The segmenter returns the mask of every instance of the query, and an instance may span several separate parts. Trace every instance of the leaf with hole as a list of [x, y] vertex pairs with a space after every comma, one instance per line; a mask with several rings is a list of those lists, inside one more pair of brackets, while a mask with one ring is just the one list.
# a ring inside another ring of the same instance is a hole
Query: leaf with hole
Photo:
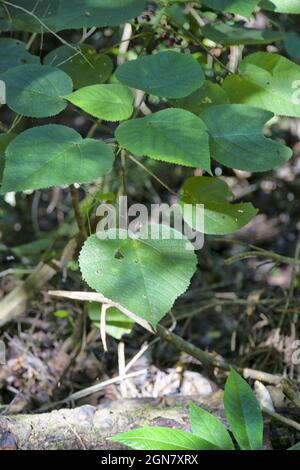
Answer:
[[[79, 260], [82, 276], [90, 287], [106, 297], [120, 304], [155, 327], [157, 323], [171, 308], [176, 298], [184, 292], [188, 287], [196, 268], [196, 257], [189, 242], [176, 231], [167, 227], [153, 224], [145, 227], [147, 238], [143, 239], [129, 238], [133, 235], [122, 229], [116, 230], [111, 229], [107, 231], [105, 239], [100, 239], [96, 234], [89, 237], [82, 248]], [[176, 239], [176, 235], [182, 238]]]
[[31, 64], [15, 67], [0, 75], [0, 79], [6, 83], [6, 97], [7, 105], [14, 111], [25, 116], [39, 118], [52, 116], [56, 115], [65, 109], [67, 105], [67, 101], [63, 99], [63, 96], [72, 93], [73, 85], [71, 78], [61, 70], [53, 67]]
[[8, 70], [17, 66], [27, 64], [39, 64], [40, 61], [38, 56], [33, 55], [28, 52], [26, 48], [26, 43], [22, 42], [22, 41], [10, 38], [0, 38], [0, 73], [6, 72]]
[[133, 94], [130, 89], [125, 86], [118, 84], [106, 84], [102, 85], [94, 85], [82, 88], [65, 97], [69, 101], [89, 114], [99, 119], [102, 119], [108, 121], [118, 121], [127, 119], [133, 114]]
[[[194, 229], [206, 234], [217, 235], [224, 235], [232, 233], [238, 230], [250, 222], [258, 212], [251, 203], [242, 203], [234, 204], [230, 202], [233, 196], [227, 185], [223, 180], [216, 178], [201, 176], [195, 176], [185, 180], [183, 187], [183, 195], [181, 198], [183, 216], [186, 222]], [[204, 220], [198, 215], [197, 208], [197, 204], [203, 205], [204, 216]], [[183, 204], [191, 204], [196, 207], [191, 211], [186, 210]]]
[[227, 77], [223, 83], [223, 87], [229, 98], [232, 103], [241, 103], [259, 107], [270, 111], [275, 114], [296, 117], [300, 117], [300, 66], [280, 55], [268, 52], [256, 52], [245, 57], [240, 66], [240, 75], [232, 75]]
[[215, 10], [222, 12], [228, 12], [238, 14], [247, 17], [249, 17], [259, 2], [259, 0], [246, 0], [248, 1], [242, 0], [203, 0], [203, 3], [207, 6]]
[[137, 156], [147, 156], [153, 159], [186, 166], [199, 167], [210, 172], [210, 159], [208, 137], [206, 126], [200, 118], [189, 112], [181, 109], [167, 109], [155, 113], [148, 116], [123, 123], [116, 130], [116, 138], [120, 146]]
[[236, 371], [232, 369], [225, 385], [224, 402], [227, 420], [234, 436], [238, 443], [241, 450], [258, 450], [262, 448], [263, 442], [263, 422], [262, 413], [257, 400], [250, 387], [247, 383]]
[[273, 114], [268, 111], [249, 106], [236, 104], [238, 105], [220, 105], [211, 107], [204, 112], [202, 116], [210, 135], [210, 145], [211, 157], [228, 167], [248, 171], [268, 171], [279, 167], [285, 163], [292, 155], [292, 150], [284, 145], [263, 136], [261, 131], [264, 124], [272, 118]]
[[202, 86], [197, 90], [187, 97], [174, 100], [169, 100], [170, 104], [174, 107], [184, 109], [193, 113], [200, 116], [204, 110], [211, 106], [219, 104], [229, 104], [229, 100], [223, 88], [219, 85], [206, 80]]
[[39, 33], [52, 31], [56, 32], [62, 30], [94, 27], [115, 26], [119, 25], [141, 14], [145, 7], [145, 0], [139, 0], [67, 0], [12, 0], [10, 3], [0, 7], [0, 17], [4, 19], [1, 23], [2, 28], [20, 30]]
[[189, 410], [189, 417], [192, 429], [193, 434], [211, 443], [221, 450], [234, 450], [234, 446], [231, 438], [227, 430], [221, 420], [212, 414], [202, 408], [190, 403]]
[[204, 36], [215, 42], [226, 46], [235, 45], [246, 45], [265, 44], [269, 44], [273, 42], [282, 40], [284, 36], [283, 32], [278, 32], [266, 29], [265, 30], [261, 29], [246, 28], [243, 26], [235, 25], [233, 26], [223, 23], [206, 24], [202, 29]]
[[190, 55], [172, 51], [165, 51], [155, 54], [146, 56], [127, 62], [119, 67], [116, 72], [117, 79], [122, 83], [130, 87], [142, 90], [150, 94], [162, 97], [171, 98], [179, 98], [184, 97], [190, 94], [202, 85], [204, 81], [204, 73], [199, 63]]
[[111, 170], [114, 158], [111, 148], [103, 142], [92, 139], [84, 139], [74, 130], [65, 126], [52, 124], [29, 129], [17, 136], [8, 146], [5, 153], [5, 167], [3, 177], [3, 185], [0, 192], [19, 191], [33, 189], [47, 188], [53, 186], [69, 185], [75, 183], [85, 183], [92, 182], [97, 178], [106, 174]]
[[45, 65], [54, 66], [59, 68], [69, 75], [72, 78], [75, 89], [96, 84], [100, 84], [106, 82], [112, 74], [113, 70], [113, 64], [111, 59], [108, 55], [96, 52], [96, 49], [89, 45], [83, 45], [79, 46], [77, 51], [67, 46], [62, 46], [52, 51], [45, 57], [44, 62]]
[[146, 428], [136, 429], [128, 431], [113, 437], [112, 440], [137, 450], [219, 450], [218, 447], [191, 433], [186, 432], [180, 429], [167, 428], [161, 427], [150, 427]]

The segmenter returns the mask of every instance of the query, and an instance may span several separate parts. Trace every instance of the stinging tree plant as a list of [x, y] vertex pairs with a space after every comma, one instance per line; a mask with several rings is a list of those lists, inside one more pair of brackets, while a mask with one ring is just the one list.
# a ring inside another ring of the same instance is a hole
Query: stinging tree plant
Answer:
[[[1, 158], [1, 194], [69, 185], [76, 203], [75, 183], [86, 185], [114, 171], [114, 161], [130, 159], [141, 166], [141, 157], [202, 170], [206, 175], [186, 178], [180, 196], [181, 203], [204, 204], [204, 226], [206, 235], [224, 235], [237, 231], [255, 217], [257, 210], [251, 203], [235, 203], [233, 194], [223, 179], [213, 176], [212, 160], [229, 168], [254, 172], [270, 171], [283, 165], [292, 155], [292, 150], [277, 140], [265, 136], [263, 132], [274, 116], [300, 117], [300, 66], [277, 52], [265, 52], [265, 45], [286, 40], [288, 34], [270, 27], [264, 30], [245, 27], [242, 23], [260, 8], [273, 15], [277, 13], [300, 14], [300, 3], [292, 0], [252, 1], [232, 0], [207, 0], [191, 2], [179, 0], [160, 0], [146, 3], [142, 0], [86, 1], [2, 0], [0, 4], [0, 77], [6, 88], [6, 105], [15, 115], [11, 127], [1, 126], [0, 144]], [[83, 278], [91, 288], [146, 322], [153, 329], [170, 310], [176, 298], [186, 290], [196, 269], [196, 254], [191, 250], [186, 250], [186, 240], [149, 239], [146, 243], [136, 239], [100, 240], [95, 233], [87, 237], [80, 254], [79, 261]], [[136, 48], [125, 63], [116, 67], [112, 59], [115, 48], [99, 52], [89, 41], [97, 28], [118, 27], [126, 22], [131, 22]], [[83, 136], [74, 129], [56, 122], [52, 117], [64, 112], [69, 105], [90, 116], [95, 121], [88, 134]], [[36, 55], [28, 52], [39, 34], [52, 36], [61, 45], [53, 51]], [[246, 45], [256, 46], [258, 51], [243, 55], [236, 71], [229, 70], [226, 64], [230, 45], [238, 45], [242, 54]], [[141, 116], [142, 101], [135, 105], [134, 90], [140, 90], [144, 101], [159, 104], [154, 111]], [[63, 30], [83, 30], [82, 40], [75, 44], [68, 43], [63, 37]], [[95, 132], [103, 127], [103, 122], [115, 123], [112, 137], [95, 138]], [[83, 217], [75, 203], [77, 221], [83, 236], [87, 235]], [[16, 124], [22, 118], [28, 118], [25, 131], [15, 134]], [[20, 31], [28, 33], [28, 43], [15, 39]], [[51, 124], [35, 124], [34, 119], [51, 118]], [[218, 45], [223, 55], [218, 59], [212, 51]], [[193, 225], [193, 217], [186, 221]]]

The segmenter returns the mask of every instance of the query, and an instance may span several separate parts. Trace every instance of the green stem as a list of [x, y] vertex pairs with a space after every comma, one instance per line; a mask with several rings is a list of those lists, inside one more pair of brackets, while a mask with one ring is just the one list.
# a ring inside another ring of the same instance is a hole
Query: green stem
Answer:
[[178, 193], [177, 193], [173, 190], [156, 175], [139, 161], [134, 158], [133, 156], [129, 155], [130, 160], [131, 160], [136, 164], [139, 166], [153, 178], [162, 186], [166, 189], [172, 194], [178, 197], [179, 197]]
[[75, 218], [78, 226], [79, 231], [81, 235], [84, 240], [87, 239], [88, 235], [84, 221], [82, 215], [80, 208], [78, 193], [78, 192], [74, 185], [70, 185], [69, 188], [71, 196], [73, 209], [74, 209]]
[[226, 265], [228, 265], [233, 264], [233, 263], [244, 259], [253, 258], [263, 258], [268, 259], [277, 263], [281, 263], [288, 264], [294, 266], [300, 266], [300, 260], [298, 259], [280, 255], [279, 254], [268, 251], [262, 250], [264, 251], [254, 251], [244, 252], [233, 256], [224, 261]]

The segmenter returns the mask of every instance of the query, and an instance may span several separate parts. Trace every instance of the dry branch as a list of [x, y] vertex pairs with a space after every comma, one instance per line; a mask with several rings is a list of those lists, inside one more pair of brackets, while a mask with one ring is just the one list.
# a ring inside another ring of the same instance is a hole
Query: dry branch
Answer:
[[[154, 399], [150, 398], [121, 400], [105, 403], [98, 408], [86, 405], [73, 409], [63, 409], [49, 413], [29, 415], [0, 416], [0, 450], [6, 448], [28, 450], [63, 449], [115, 449], [121, 447], [109, 439], [112, 435], [140, 426], [163, 426], [179, 428], [189, 430], [188, 419], [188, 406], [189, 398], [177, 397], [170, 397], [163, 399]], [[207, 398], [199, 397], [192, 398], [195, 403], [199, 404], [223, 419], [222, 397], [218, 393]]]

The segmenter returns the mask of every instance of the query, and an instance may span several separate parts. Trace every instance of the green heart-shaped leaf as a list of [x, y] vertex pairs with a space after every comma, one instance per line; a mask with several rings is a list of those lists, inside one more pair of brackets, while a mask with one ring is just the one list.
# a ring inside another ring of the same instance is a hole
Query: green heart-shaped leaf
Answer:
[[[176, 298], [188, 288], [190, 280], [196, 269], [196, 257], [191, 246], [184, 237], [180, 239], [175, 239], [176, 231], [170, 228], [171, 238], [164, 238], [166, 227], [152, 225], [147, 228], [149, 235], [148, 239], [131, 239], [125, 230], [109, 230], [106, 235], [111, 238], [100, 240], [97, 235], [90, 236], [85, 243], [80, 254], [79, 263], [83, 277], [89, 286], [106, 297], [120, 304], [138, 316], [144, 319], [154, 327], [157, 323], [171, 308]], [[150, 235], [152, 227], [159, 229], [159, 238], [151, 240]]]
[[61, 70], [53, 67], [30, 64], [19, 66], [11, 69], [1, 75], [0, 78], [6, 83], [6, 97], [7, 105], [14, 111], [25, 116], [39, 118], [53, 116], [59, 113], [65, 109], [67, 105], [67, 101], [63, 99], [63, 96], [72, 93], [73, 85], [71, 78]]
[[166, 109], [142, 118], [129, 121], [121, 124], [116, 131], [116, 137], [120, 145], [137, 156], [147, 156], [156, 160], [160, 160], [176, 164], [194, 167], [199, 167], [210, 172], [210, 159], [208, 137], [206, 126], [200, 118], [189, 112], [181, 109]]
[[223, 87], [229, 98], [232, 103], [239, 103], [246, 104], [269, 110], [278, 115], [283, 115], [296, 117], [300, 117], [300, 66], [280, 55], [268, 52], [256, 52], [245, 57], [240, 66], [240, 74], [228, 76], [223, 83]]
[[122, 85], [116, 84], [106, 84], [104, 85], [94, 85], [82, 88], [71, 94], [66, 97], [69, 101], [94, 117], [108, 121], [118, 121], [127, 119], [133, 114], [133, 94], [130, 89]]
[[[198, 231], [213, 235], [223, 235], [232, 233], [238, 230], [251, 221], [258, 212], [251, 203], [245, 203], [233, 204], [229, 202], [233, 195], [225, 182], [220, 179], [202, 176], [203, 177], [192, 177], [185, 180], [183, 188], [184, 193], [181, 199], [181, 204], [191, 204], [195, 206], [194, 211], [184, 211], [184, 206], [182, 206], [183, 210], [183, 217], [189, 225]], [[197, 204], [202, 204], [204, 212], [204, 220], [198, 216], [196, 210]]]
[[194, 91], [202, 85], [204, 81], [204, 74], [200, 65], [191, 55], [170, 51], [166, 51], [151, 55], [142, 57], [132, 61], [127, 62], [119, 67], [116, 72], [116, 76], [120, 82], [130, 87], [142, 90], [150, 94], [170, 98], [180, 98], [188, 95]]
[[74, 183], [88, 183], [105, 174], [111, 170], [114, 156], [110, 147], [101, 141], [92, 139], [84, 139], [74, 130], [65, 126], [57, 125], [46, 125], [27, 130], [15, 138], [8, 146], [5, 153], [5, 167], [3, 177], [2, 193], [21, 190], [47, 188], [52, 186], [67, 185]]
[[280, 167], [283, 164], [292, 156], [292, 150], [280, 143], [267, 138], [262, 135], [262, 128], [266, 122], [272, 118], [273, 114], [265, 110], [244, 105], [220, 105], [211, 107], [204, 112], [202, 116], [210, 135], [210, 145], [211, 157], [228, 167], [248, 171], [266, 171]]

